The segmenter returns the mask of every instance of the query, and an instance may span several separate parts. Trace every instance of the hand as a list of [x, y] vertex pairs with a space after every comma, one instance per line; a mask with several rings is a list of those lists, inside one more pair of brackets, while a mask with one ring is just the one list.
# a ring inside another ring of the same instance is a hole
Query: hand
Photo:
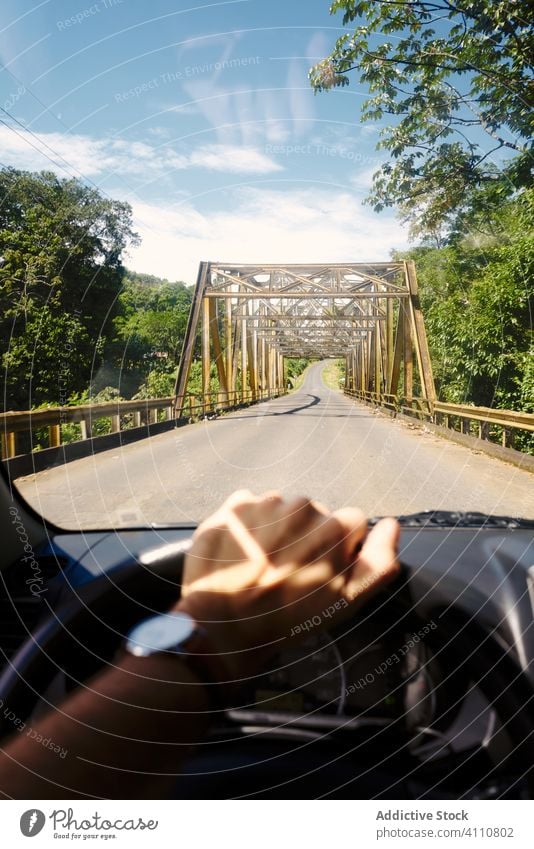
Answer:
[[285, 501], [276, 492], [256, 497], [243, 490], [231, 496], [216, 513], [199, 526], [193, 537], [193, 544], [186, 557], [181, 598], [175, 609], [187, 611], [206, 628], [215, 651], [219, 652], [226, 680], [240, 680], [256, 673], [270, 656], [280, 650], [292, 631], [298, 633], [298, 626], [332, 607], [341, 615], [349, 614], [396, 575], [399, 567], [396, 554], [399, 532], [398, 522], [384, 518], [367, 535], [367, 522], [361, 510], [347, 508], [331, 513], [321, 505], [304, 498]]

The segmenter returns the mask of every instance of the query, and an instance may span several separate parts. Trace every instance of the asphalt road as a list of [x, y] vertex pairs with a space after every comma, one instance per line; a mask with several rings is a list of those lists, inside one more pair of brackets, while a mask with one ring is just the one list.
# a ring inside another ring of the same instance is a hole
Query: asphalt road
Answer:
[[349, 504], [360, 505], [369, 515], [404, 514], [426, 509], [470, 510], [534, 518], [534, 482], [531, 474], [388, 417], [327, 388], [322, 381], [323, 363], [310, 366], [299, 392], [209, 421], [204, 421], [18, 480], [23, 495], [45, 516], [65, 528], [91, 528], [200, 520], [237, 488], [249, 488], [255, 493], [278, 488], [284, 495], [307, 494], [334, 508]]

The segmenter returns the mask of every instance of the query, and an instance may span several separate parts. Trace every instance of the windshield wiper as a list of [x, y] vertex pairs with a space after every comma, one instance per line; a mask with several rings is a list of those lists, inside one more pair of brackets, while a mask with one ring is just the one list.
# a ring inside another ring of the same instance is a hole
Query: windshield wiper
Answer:
[[486, 514], [479, 512], [448, 511], [440, 510], [429, 510], [409, 515], [399, 516], [398, 521], [404, 527], [480, 528], [525, 529], [534, 529], [534, 519], [529, 519], [507, 516], [498, 516]]

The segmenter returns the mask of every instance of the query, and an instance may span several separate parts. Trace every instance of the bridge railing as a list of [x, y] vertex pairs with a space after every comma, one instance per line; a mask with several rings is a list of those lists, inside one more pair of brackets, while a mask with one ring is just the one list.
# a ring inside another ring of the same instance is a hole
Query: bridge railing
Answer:
[[[161, 398], [130, 401], [123, 400], [75, 406], [52, 407], [30, 411], [13, 411], [0, 413], [1, 459], [7, 459], [44, 448], [58, 448], [65, 442], [82, 441], [105, 434], [115, 433], [156, 424], [162, 422], [195, 420], [211, 413], [219, 413], [275, 397], [282, 393], [264, 390], [247, 390], [228, 393], [214, 392], [203, 395], [170, 396]], [[63, 425], [79, 425], [79, 437], [73, 439], [71, 430], [68, 440], [64, 440]], [[178, 420], [175, 415], [175, 401], [182, 412]], [[34, 439], [35, 431], [39, 431], [39, 439]], [[24, 440], [24, 446], [19, 445]]]
[[431, 405], [426, 399], [417, 397], [407, 399], [400, 396], [360, 390], [345, 389], [345, 394], [358, 400], [388, 409], [395, 412], [435, 424], [457, 432], [494, 443], [499, 441], [502, 447], [514, 447], [514, 433], [519, 432], [534, 432], [534, 414], [476, 406], [435, 402]]

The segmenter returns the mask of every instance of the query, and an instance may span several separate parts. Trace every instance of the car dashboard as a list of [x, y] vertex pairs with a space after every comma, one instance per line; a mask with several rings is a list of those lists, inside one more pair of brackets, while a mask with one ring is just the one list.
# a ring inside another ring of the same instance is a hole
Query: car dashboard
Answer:
[[[530, 527], [431, 527], [403, 527], [400, 546], [401, 574], [394, 584], [349, 620], [314, 618], [296, 625], [273, 662], [244, 689], [240, 705], [217, 716], [211, 734], [176, 779], [176, 798], [202, 797], [263, 798], [284, 794], [294, 797], [407, 798], [516, 798], [531, 794], [529, 767], [532, 763], [532, 716], [534, 637], [534, 538]], [[148, 550], [189, 538], [192, 526], [56, 534], [38, 554], [46, 579], [48, 605], [59, 607], [103, 574], [109, 577]], [[38, 623], [40, 606], [24, 590], [23, 563], [3, 571], [0, 646], [7, 658], [14, 654], [26, 635]], [[74, 684], [96, 671], [73, 647], [72, 669], [66, 667], [33, 710], [35, 715], [63, 697]]]

